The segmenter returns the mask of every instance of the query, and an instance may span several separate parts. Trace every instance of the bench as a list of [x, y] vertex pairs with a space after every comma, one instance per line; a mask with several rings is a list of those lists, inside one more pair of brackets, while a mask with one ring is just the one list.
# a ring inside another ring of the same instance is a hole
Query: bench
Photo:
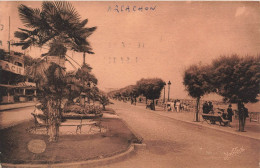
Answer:
[[[80, 132], [78, 133], [82, 134], [81, 133], [82, 126], [86, 126], [86, 125], [90, 126], [89, 132], [91, 131], [93, 127], [99, 127], [99, 132], [101, 132], [101, 122], [100, 118], [98, 121], [96, 121], [93, 119], [80, 119], [80, 122], [68, 123], [64, 122], [59, 125], [62, 126], [76, 126], [76, 133]], [[79, 121], [78, 119], [77, 121]], [[84, 122], [85, 121], [87, 122]]]
[[146, 110], [148, 108], [152, 110], [154, 110], [154, 104], [152, 103], [148, 103], [146, 106]]
[[259, 121], [260, 117], [260, 113], [258, 112], [249, 112], [249, 121], [251, 122], [255, 122], [260, 123]]
[[[91, 126], [89, 131], [91, 131], [94, 126], [99, 127], [99, 132], [101, 132], [101, 118], [95, 120], [93, 119], [84, 119], [83, 117], [79, 119], [74, 119], [78, 121], [77, 122], [71, 123], [62, 122], [60, 125], [61, 126], [76, 126], [76, 133], [80, 132], [78, 133], [82, 134], [81, 133], [82, 126], [87, 125]], [[48, 133], [49, 127], [48, 120], [46, 116], [42, 114], [40, 114], [30, 113], [33, 115], [34, 119], [34, 128], [36, 132], [36, 129], [41, 127], [45, 127], [47, 131], [47, 135]], [[88, 122], [83, 122], [86, 121]]]
[[230, 121], [228, 120], [222, 119], [224, 118], [218, 115], [206, 114], [202, 114], [202, 116], [203, 120], [207, 122], [209, 124], [216, 124], [214, 123], [219, 122], [220, 125], [226, 126], [230, 126]]
[[44, 115], [37, 114], [33, 113], [30, 114], [34, 117], [34, 127], [33, 127], [35, 130], [35, 132], [37, 128], [41, 127], [45, 127], [48, 135], [49, 126], [47, 117]]

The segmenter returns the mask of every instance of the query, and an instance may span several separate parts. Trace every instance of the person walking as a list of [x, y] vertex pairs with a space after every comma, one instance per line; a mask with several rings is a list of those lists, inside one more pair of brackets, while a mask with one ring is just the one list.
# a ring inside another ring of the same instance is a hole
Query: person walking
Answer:
[[176, 111], [179, 112], [180, 112], [180, 101], [178, 99], [176, 103], [176, 109], [177, 107]]
[[209, 101], [208, 104], [208, 113], [210, 113], [214, 114], [213, 107], [213, 105], [211, 101]]
[[244, 126], [245, 126], [246, 118], [250, 116], [248, 114], [248, 110], [243, 104], [243, 110], [244, 114], [243, 112], [244, 116], [243, 118], [244, 122]]
[[205, 101], [202, 108], [203, 108], [203, 113], [208, 114], [209, 110], [208, 112], [208, 105], [207, 101]]
[[232, 109], [232, 105], [231, 104], [228, 106], [227, 112], [227, 114], [228, 112], [227, 117], [230, 122], [232, 122], [232, 117], [234, 114]]

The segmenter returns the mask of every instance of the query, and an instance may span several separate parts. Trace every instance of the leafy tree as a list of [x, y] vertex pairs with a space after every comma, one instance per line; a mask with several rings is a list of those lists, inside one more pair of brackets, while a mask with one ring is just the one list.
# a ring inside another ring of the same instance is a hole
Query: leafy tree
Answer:
[[136, 85], [138, 88], [138, 92], [146, 97], [146, 99], [149, 99], [153, 101], [153, 108], [155, 111], [155, 106], [154, 99], [156, 99], [160, 98], [161, 91], [163, 88], [165, 84], [165, 83], [162, 79], [156, 78], [149, 78], [147, 79], [142, 79], [138, 81], [137, 81]]
[[[80, 94], [83, 89], [81, 88], [83, 88], [83, 84], [81, 83], [80, 79], [77, 78], [76, 73], [75, 71], [71, 71], [66, 73], [66, 77], [67, 87], [69, 91], [69, 95], [67, 96], [68, 100], [68, 104], [72, 104], [74, 103], [73, 100], [78, 97], [79, 97]], [[87, 89], [86, 87], [85, 89]]]
[[241, 58], [237, 55], [232, 55], [231, 57], [225, 56], [220, 57], [219, 59], [213, 60], [212, 65], [213, 72], [212, 85], [214, 85], [216, 89], [215, 92], [220, 95], [224, 97], [224, 101], [232, 103], [237, 103], [238, 107], [239, 115], [239, 131], [244, 131], [245, 121], [246, 115], [243, 109], [243, 103], [253, 102], [252, 103], [259, 101], [257, 99], [260, 89], [259, 90], [260, 76], [260, 56], [255, 57], [249, 56]]
[[[83, 93], [87, 93], [88, 100], [92, 99], [94, 102], [96, 98], [97, 99], [98, 88], [94, 86], [96, 86], [98, 81], [94, 74], [91, 73], [92, 68], [87, 64], [83, 64], [83, 65], [76, 73], [76, 77], [79, 81], [81, 83], [80, 92]], [[91, 89], [90, 85], [94, 85]]]
[[196, 121], [200, 120], [198, 118], [200, 101], [201, 97], [208, 93], [209, 93], [212, 91], [212, 87], [210, 81], [211, 76], [210, 73], [210, 68], [209, 66], [193, 65], [192, 65], [184, 72], [184, 76], [183, 83], [185, 85], [185, 89], [187, 90], [189, 95], [194, 98], [196, 98]]
[[79, 69], [78, 70], [76, 73], [76, 77], [82, 81], [80, 82], [91, 83], [94, 85], [97, 85], [98, 81], [94, 74], [91, 73], [92, 68], [87, 64], [83, 64], [83, 66]]
[[99, 95], [99, 101], [102, 105], [103, 106], [103, 110], [107, 109], [104, 107], [108, 105], [109, 105], [110, 102], [108, 97], [104, 92], [100, 92]]
[[136, 101], [136, 99], [140, 94], [137, 86], [135, 85], [130, 85], [130, 96], [132, 100], [130, 101], [134, 101], [135, 106], [136, 104], [137, 99]]
[[98, 88], [99, 87], [94, 86], [92, 87], [91, 87], [88, 93], [88, 99], [94, 101], [92, 102], [99, 101], [99, 96], [100, 92]]

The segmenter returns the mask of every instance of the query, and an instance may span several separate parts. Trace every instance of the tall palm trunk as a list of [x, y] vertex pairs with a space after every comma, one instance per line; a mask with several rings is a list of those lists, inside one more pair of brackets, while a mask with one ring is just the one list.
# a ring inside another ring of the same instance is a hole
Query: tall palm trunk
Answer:
[[59, 106], [54, 100], [50, 99], [47, 103], [48, 115], [49, 132], [49, 141], [51, 142], [56, 141], [58, 140], [59, 132], [60, 115], [60, 112], [58, 108], [54, 108], [58, 106]]

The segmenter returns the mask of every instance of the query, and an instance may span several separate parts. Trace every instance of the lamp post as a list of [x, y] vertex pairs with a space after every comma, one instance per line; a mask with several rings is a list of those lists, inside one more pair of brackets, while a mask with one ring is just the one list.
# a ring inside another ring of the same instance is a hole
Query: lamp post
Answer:
[[170, 88], [171, 82], [169, 80], [168, 85], [168, 102], [170, 99]]
[[164, 82], [164, 88], [163, 86], [164, 91], [163, 102], [164, 104], [165, 102], [165, 86], [166, 84]]

